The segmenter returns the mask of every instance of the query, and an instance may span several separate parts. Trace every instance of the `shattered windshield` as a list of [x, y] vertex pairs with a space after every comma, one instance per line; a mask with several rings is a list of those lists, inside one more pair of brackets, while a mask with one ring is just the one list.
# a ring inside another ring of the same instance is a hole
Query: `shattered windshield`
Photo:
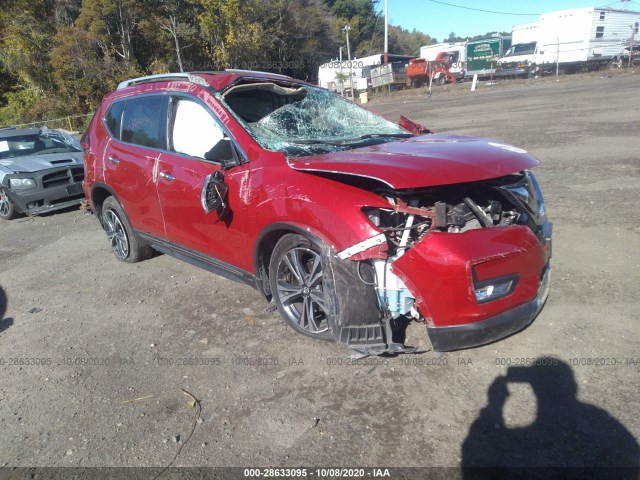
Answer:
[[281, 151], [291, 157], [331, 152], [391, 141], [412, 136], [404, 129], [329, 91], [314, 87], [286, 88], [270, 83], [266, 84], [243, 85], [230, 90], [225, 95], [225, 101], [229, 106], [242, 120], [246, 128], [263, 148], [275, 151]]

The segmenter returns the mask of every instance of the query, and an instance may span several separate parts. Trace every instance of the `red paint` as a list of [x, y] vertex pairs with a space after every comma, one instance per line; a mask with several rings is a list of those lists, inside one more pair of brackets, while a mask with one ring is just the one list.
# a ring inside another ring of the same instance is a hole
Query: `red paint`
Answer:
[[424, 134], [433, 133], [430, 129], [402, 115], [401, 114], [398, 124], [401, 127], [416, 135]]
[[[261, 232], [276, 223], [294, 226], [315, 235], [337, 252], [380, 233], [361, 212], [363, 206], [390, 208], [389, 204], [378, 195], [311, 173], [315, 171], [344, 173], [375, 178], [397, 189], [443, 185], [495, 178], [536, 166], [539, 162], [529, 154], [489, 144], [488, 140], [451, 135], [429, 135], [346, 151], [287, 160], [282, 153], [267, 151], [260, 147], [219, 101], [212, 90], [193, 83], [174, 81], [142, 84], [114, 92], [106, 97], [83, 141], [87, 149], [84, 191], [94, 208], [93, 188], [105, 182], [117, 196], [134, 228], [160, 237], [228, 263], [255, 274], [254, 255]], [[418, 304], [430, 323], [439, 326], [461, 324], [479, 321], [528, 301], [535, 297], [540, 273], [546, 261], [546, 255], [540, 243], [527, 227], [476, 229], [462, 234], [431, 233], [394, 263], [393, 268], [417, 297]], [[228, 190], [228, 203], [233, 216], [226, 221], [219, 221], [215, 212], [206, 215], [200, 204], [200, 195], [205, 176], [221, 167], [213, 163], [191, 159], [158, 150], [126, 145], [109, 137], [102, 119], [109, 104], [114, 100], [136, 94], [154, 92], [185, 92], [200, 98], [225, 125], [248, 159], [247, 163], [224, 172]], [[472, 282], [472, 268], [475, 264], [481, 277], [518, 273], [520, 280], [514, 292], [508, 297], [481, 305], [476, 305]], [[216, 90], [221, 90], [246, 75], [237, 73], [200, 74]], [[177, 178], [169, 184], [159, 176], [161, 171]], [[111, 154], [121, 162], [116, 166], [107, 160]], [[259, 79], [280, 79], [268, 75], [254, 74]], [[382, 256], [384, 249], [376, 247], [371, 253]]]
[[[423, 315], [428, 318], [430, 324], [438, 327], [472, 323], [483, 320], [530, 301], [536, 296], [540, 280], [540, 275], [547, 261], [547, 256], [541, 244], [527, 226], [512, 226], [471, 230], [464, 233], [451, 233], [433, 232], [393, 263], [392, 270], [402, 278], [415, 296]], [[479, 280], [517, 273], [519, 280], [515, 290], [507, 297], [482, 304], [476, 303], [471, 270], [475, 264], [484, 275]]]
[[[112, 141], [105, 150], [106, 154], [104, 161], [103, 180], [107, 185], [111, 186], [122, 204], [126, 206], [127, 216], [137, 219], [137, 229], [164, 239], [165, 234], [161, 211], [153, 175], [156, 162], [159, 155], [158, 151]], [[114, 165], [110, 158], [120, 162]]]
[[293, 168], [302, 171], [342, 172], [379, 179], [394, 188], [399, 189], [434, 186], [490, 179], [531, 168], [539, 164], [539, 161], [527, 153], [519, 153], [491, 145], [492, 140], [454, 135], [432, 134], [388, 143], [328, 154], [296, 158], [290, 161]]

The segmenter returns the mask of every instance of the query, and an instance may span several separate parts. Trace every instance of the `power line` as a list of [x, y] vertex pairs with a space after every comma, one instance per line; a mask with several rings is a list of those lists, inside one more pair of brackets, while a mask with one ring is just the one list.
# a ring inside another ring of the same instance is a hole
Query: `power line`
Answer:
[[433, 3], [436, 3], [448, 6], [486, 13], [498, 14], [502, 15], [523, 16], [540, 16], [540, 13], [523, 13], [503, 12], [488, 10], [480, 9], [458, 5], [453, 4], [437, 0], [427, 0]]
[[623, 0], [620, 0], [613, 2], [606, 5], [601, 6], [596, 8], [605, 8], [614, 5], [618, 3], [623, 3]]
[[[604, 8], [609, 7], [616, 4], [623, 3], [627, 4], [628, 3], [632, 3], [640, 6], [640, 3], [636, 2], [633, 0], [620, 0], [595, 8]], [[627, 6], [629, 5], [624, 5]]]

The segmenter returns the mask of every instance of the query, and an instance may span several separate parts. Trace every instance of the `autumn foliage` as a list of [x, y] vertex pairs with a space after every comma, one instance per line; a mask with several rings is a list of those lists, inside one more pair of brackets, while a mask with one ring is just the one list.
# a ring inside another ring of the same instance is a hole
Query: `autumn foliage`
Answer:
[[[310, 81], [316, 80], [319, 65], [338, 56], [339, 47], [346, 44], [342, 28], [349, 23], [352, 55], [361, 56], [382, 52], [384, 21], [377, 1], [366, 0], [72, 0], [5, 0], [0, 11], [0, 126], [24, 123], [68, 116], [91, 114], [104, 95], [124, 79], [147, 74], [181, 71], [208, 71], [229, 68], [255, 69], [287, 74]], [[433, 41], [428, 35], [391, 26], [389, 44], [391, 53], [417, 55], [420, 46]], [[82, 128], [86, 118], [73, 119], [74, 128]]]

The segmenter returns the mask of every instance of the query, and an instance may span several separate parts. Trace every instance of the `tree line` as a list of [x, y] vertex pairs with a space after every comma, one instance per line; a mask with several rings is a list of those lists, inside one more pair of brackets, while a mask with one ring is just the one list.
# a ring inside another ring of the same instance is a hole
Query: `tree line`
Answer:
[[[113, 90], [124, 79], [150, 74], [183, 71], [212, 71], [233, 68], [265, 70], [289, 75], [309, 81], [316, 80], [319, 65], [337, 57], [340, 46], [345, 46], [344, 26], [349, 25], [351, 54], [358, 57], [383, 52], [384, 22], [377, 0], [5, 0], [0, 15], [0, 127], [67, 116], [88, 114], [95, 111], [105, 93]], [[436, 42], [425, 33], [389, 26], [389, 52], [418, 56], [420, 46]], [[79, 120], [74, 127], [82, 127]]]

